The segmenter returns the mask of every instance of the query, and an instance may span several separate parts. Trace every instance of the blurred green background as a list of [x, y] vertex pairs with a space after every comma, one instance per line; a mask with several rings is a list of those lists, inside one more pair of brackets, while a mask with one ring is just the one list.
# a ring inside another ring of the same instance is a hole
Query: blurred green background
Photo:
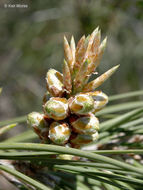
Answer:
[[[139, 0], [53, 0], [40, 1], [38, 0], [30, 1], [27, 0], [19, 1], [10, 0], [12, 1], [1, 0], [0, 3], [0, 86], [3, 87], [3, 91], [0, 97], [0, 120], [8, 119], [26, 114], [32, 111], [37, 111], [41, 110], [42, 97], [45, 91], [45, 77], [47, 70], [51, 67], [61, 71], [62, 70], [63, 54], [63, 36], [66, 35], [69, 40], [72, 34], [74, 34], [76, 43], [82, 35], [91, 33], [98, 25], [101, 29], [102, 33], [102, 39], [106, 36], [108, 36], [108, 41], [106, 50], [99, 67], [97, 70], [102, 73], [113, 66], [120, 64], [120, 68], [100, 89], [109, 95], [122, 93], [134, 90], [142, 89], [143, 85], [143, 1]], [[27, 4], [29, 8], [4, 8], [5, 3], [15, 4], [16, 3]]]

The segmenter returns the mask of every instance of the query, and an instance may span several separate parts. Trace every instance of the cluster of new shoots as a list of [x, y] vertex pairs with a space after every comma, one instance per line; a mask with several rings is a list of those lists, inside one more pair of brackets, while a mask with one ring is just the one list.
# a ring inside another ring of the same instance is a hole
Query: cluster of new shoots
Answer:
[[[95, 117], [95, 113], [103, 108], [108, 102], [108, 96], [101, 91], [94, 90], [98, 87], [107, 79], [117, 70], [118, 66], [112, 68], [97, 78], [90, 82], [88, 82], [91, 75], [95, 73], [96, 69], [99, 64], [105, 48], [107, 39], [105, 38], [100, 44], [101, 33], [100, 35], [100, 31], [97, 27], [90, 36], [87, 37], [83, 36], [75, 47], [75, 42], [73, 37], [71, 37], [70, 45], [67, 40], [64, 36], [64, 50], [65, 58], [63, 62], [63, 73], [58, 72], [54, 69], [50, 69], [47, 73], [46, 77], [46, 81], [47, 91], [43, 99], [43, 113], [33, 112], [28, 115], [27, 119], [28, 125], [32, 128], [42, 141], [42, 142], [47, 143], [71, 147], [80, 148], [84, 145], [90, 143], [98, 138], [99, 122], [98, 118]], [[50, 94], [51, 98], [48, 98]]]

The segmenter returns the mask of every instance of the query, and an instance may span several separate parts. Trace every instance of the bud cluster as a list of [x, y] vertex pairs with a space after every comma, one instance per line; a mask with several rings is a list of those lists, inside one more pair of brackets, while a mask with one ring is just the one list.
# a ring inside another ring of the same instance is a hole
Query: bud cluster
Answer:
[[79, 147], [83, 145], [91, 142], [97, 139], [99, 127], [99, 123], [98, 119], [93, 113], [100, 109], [108, 102], [108, 98], [105, 94], [100, 92], [101, 91], [96, 91], [96, 97], [94, 92], [90, 94], [80, 94], [73, 96], [68, 99], [60, 97], [51, 97], [48, 101], [44, 102], [43, 107], [44, 114], [39, 113], [35, 112], [30, 113], [27, 118], [28, 125], [33, 128], [33, 129], [44, 142], [50, 142], [59, 145], [64, 145], [70, 143], [72, 147]]
[[[70, 46], [66, 38], [64, 38], [64, 47], [65, 59], [63, 65], [63, 74], [51, 68], [47, 73], [46, 78], [46, 83], [47, 91], [43, 98], [43, 113], [33, 112], [28, 115], [27, 120], [28, 126], [32, 128], [42, 141], [42, 142], [47, 143], [71, 147], [79, 148], [86, 144], [90, 143], [98, 138], [99, 122], [98, 118], [94, 114], [105, 106], [108, 102], [108, 96], [101, 91], [95, 91], [95, 89], [103, 83], [119, 66], [114, 67], [94, 80], [90, 82], [88, 82], [90, 75], [95, 72], [95, 70], [99, 63], [101, 57], [105, 48], [106, 42], [106, 37], [100, 45], [100, 31], [97, 27], [91, 35], [86, 38], [83, 36], [79, 41], [76, 48], [75, 45], [74, 39], [72, 36]], [[49, 95], [51, 96], [49, 99]]]

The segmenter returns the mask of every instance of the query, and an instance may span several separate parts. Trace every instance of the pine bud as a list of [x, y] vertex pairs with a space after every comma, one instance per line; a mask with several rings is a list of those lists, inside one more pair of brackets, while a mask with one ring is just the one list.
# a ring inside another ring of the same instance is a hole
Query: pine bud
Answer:
[[55, 120], [61, 120], [65, 119], [68, 115], [68, 103], [66, 98], [60, 98], [56, 97], [54, 98], [50, 98], [50, 100], [46, 102], [46, 104], [42, 107], [44, 107], [44, 111], [47, 116]]
[[27, 122], [30, 127], [35, 127], [35, 126], [39, 128], [40, 129], [42, 129], [46, 127], [47, 125], [44, 119], [44, 115], [37, 112], [33, 112], [29, 114], [28, 114], [27, 118]]
[[89, 95], [85, 94], [81, 94], [77, 95], [73, 98], [69, 99], [69, 107], [71, 112], [77, 114], [81, 115], [85, 115], [94, 110], [94, 102], [93, 98]]
[[[70, 160], [74, 159], [74, 156], [73, 155], [65, 154], [59, 154], [59, 156], [58, 154], [56, 158], [59, 159], [66, 160]], [[69, 148], [71, 148], [71, 144], [68, 143], [64, 145], [64, 147]]]
[[95, 133], [91, 135], [79, 134], [74, 135], [71, 137], [71, 141], [70, 141], [73, 146], [73, 147], [77, 148], [81, 148], [79, 147], [82, 146], [86, 144], [88, 144], [96, 140], [97, 140], [98, 136], [98, 132], [95, 132]]
[[48, 91], [50, 92], [51, 96], [57, 97], [57, 96], [61, 97], [64, 92], [63, 87], [63, 75], [59, 72], [54, 69], [50, 69], [47, 73], [46, 77], [47, 87]]
[[120, 66], [118, 65], [116, 66], [115, 66], [110, 69], [104, 73], [94, 80], [85, 85], [84, 89], [83, 87], [83, 92], [89, 92], [94, 90], [98, 87], [102, 85], [118, 68]]
[[79, 118], [74, 117], [74, 116], [70, 118], [70, 119], [71, 127], [72, 125], [74, 131], [80, 134], [93, 134], [99, 130], [99, 122], [97, 118], [92, 114], [91, 114], [87, 116], [77, 117]]
[[88, 95], [89, 93], [90, 97], [91, 95], [94, 100], [94, 112], [95, 112], [103, 108], [108, 102], [108, 96], [104, 93], [101, 91], [96, 91], [87, 93]]
[[66, 123], [53, 122], [50, 126], [49, 131], [49, 137], [52, 142], [59, 145], [64, 145], [68, 140], [70, 136], [71, 132], [71, 131], [68, 124]]
[[48, 123], [45, 121], [44, 116], [44, 115], [37, 112], [33, 112], [29, 114], [28, 113], [27, 120], [28, 126], [31, 127], [41, 138], [41, 134], [42, 130], [46, 128], [47, 130], [48, 128]]
[[61, 154], [56, 157], [57, 159], [68, 160], [72, 160], [73, 159], [73, 155], [63, 154]]

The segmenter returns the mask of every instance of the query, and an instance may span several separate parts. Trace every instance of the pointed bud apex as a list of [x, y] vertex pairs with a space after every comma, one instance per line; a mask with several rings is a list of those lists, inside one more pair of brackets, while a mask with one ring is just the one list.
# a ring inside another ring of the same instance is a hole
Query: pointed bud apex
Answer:
[[71, 132], [71, 131], [68, 124], [66, 123], [53, 122], [50, 126], [49, 131], [49, 137], [52, 142], [59, 145], [64, 145], [68, 140], [70, 136]]
[[101, 55], [103, 54], [107, 44], [107, 36], [102, 42], [100, 45], [99, 50], [99, 55], [103, 56]]
[[88, 92], [93, 91], [108, 79], [118, 68], [120, 66], [118, 65], [114, 67], [109, 70], [94, 80], [89, 83], [84, 87], [83, 92]]
[[77, 44], [76, 50], [77, 52], [75, 53], [78, 53], [79, 50], [82, 49], [83, 46], [85, 41], [85, 35], [83, 35], [80, 39]]
[[72, 35], [71, 40], [71, 41], [70, 45], [73, 59], [73, 66], [75, 62], [75, 52], [76, 50], [74, 37]]
[[86, 50], [87, 48], [90, 37], [90, 35], [88, 35], [85, 39], [84, 45], [85, 47]]
[[58, 98], [54, 97], [56, 98], [50, 98], [50, 100], [46, 102], [47, 103], [43, 106], [45, 114], [49, 117], [56, 120], [61, 120], [65, 119], [68, 115], [68, 103], [66, 98], [60, 98], [56, 97]]
[[90, 59], [90, 56], [94, 53], [93, 50], [93, 45], [95, 37], [95, 36], [100, 34], [100, 31], [99, 33], [98, 28], [96, 28], [92, 33], [89, 38], [88, 44], [85, 56], [85, 59], [88, 59], [86, 58]]
[[[93, 64], [90, 64], [88, 70], [87, 74], [90, 75], [93, 73], [100, 63], [100, 61], [105, 50], [107, 41], [107, 37], [104, 39], [102, 43], [100, 44], [100, 40], [101, 37], [100, 30], [97, 35], [97, 37], [95, 37], [95, 40], [93, 44], [94, 48], [93, 49], [94, 55], [93, 53], [90, 59], [91, 59], [91, 63]], [[100, 45], [99, 47], [99, 43]]]
[[95, 30], [99, 31], [97, 30], [99, 30], [99, 26], [97, 26]]
[[92, 54], [94, 54], [94, 57], [97, 53], [97, 50], [99, 46], [101, 37], [101, 33], [102, 32], [98, 31], [97, 32], [95, 35], [94, 40], [92, 46]]

